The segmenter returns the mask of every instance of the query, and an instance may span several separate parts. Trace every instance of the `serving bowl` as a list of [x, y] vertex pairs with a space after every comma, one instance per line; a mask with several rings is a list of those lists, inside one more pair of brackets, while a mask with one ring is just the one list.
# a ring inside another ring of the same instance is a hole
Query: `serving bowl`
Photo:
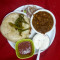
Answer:
[[49, 33], [52, 29], [53, 30], [53, 28], [54, 28], [56, 24], [56, 20], [54, 14], [50, 11], [45, 9], [41, 9], [39, 10], [38, 10], [35, 12], [33, 14], [30, 21], [31, 26], [33, 30], [37, 33], [41, 33], [42, 32], [38, 32], [34, 27], [32, 23], [32, 22], [34, 15], [35, 14], [39, 12], [46, 12], [50, 14], [52, 16], [53, 20], [53, 25], [51, 30], [50, 30], [45, 33]]

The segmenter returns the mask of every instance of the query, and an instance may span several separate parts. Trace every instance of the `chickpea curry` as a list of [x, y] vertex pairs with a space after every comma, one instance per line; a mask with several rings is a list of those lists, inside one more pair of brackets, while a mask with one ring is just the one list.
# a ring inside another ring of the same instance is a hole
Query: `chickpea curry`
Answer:
[[39, 13], [34, 14], [33, 18], [32, 23], [35, 29], [39, 32], [43, 33], [44, 34], [52, 29], [53, 25], [53, 20], [52, 16], [47, 12], [42, 11], [38, 12]]

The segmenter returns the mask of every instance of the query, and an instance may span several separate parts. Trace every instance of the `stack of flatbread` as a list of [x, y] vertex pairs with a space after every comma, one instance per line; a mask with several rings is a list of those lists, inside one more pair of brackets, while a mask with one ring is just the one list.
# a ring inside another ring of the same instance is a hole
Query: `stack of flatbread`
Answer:
[[[29, 37], [30, 31], [30, 29], [27, 30], [22, 32], [21, 35], [23, 36], [20, 36], [18, 30], [17, 30], [9, 25], [9, 22], [15, 23], [16, 19], [19, 17], [19, 13], [11, 13], [6, 16], [5, 17], [2, 22], [1, 27], [1, 32], [4, 36], [5, 38], [6, 36], [7, 40], [9, 40], [13, 42], [15, 42], [22, 39]], [[24, 15], [24, 17], [25, 21], [29, 24], [22, 23], [24, 24], [22, 24], [25, 29], [30, 27], [30, 23], [28, 18]]]

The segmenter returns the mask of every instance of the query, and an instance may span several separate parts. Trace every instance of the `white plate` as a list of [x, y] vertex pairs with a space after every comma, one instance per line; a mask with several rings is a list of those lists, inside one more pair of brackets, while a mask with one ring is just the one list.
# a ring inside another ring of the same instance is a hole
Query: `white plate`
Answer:
[[[54, 26], [52, 30], [48, 33], [45, 34], [48, 35], [50, 39], [50, 46], [54, 40], [56, 32], [56, 26]], [[18, 12], [18, 13], [22, 11], [20, 10], [24, 10], [24, 8], [26, 8], [28, 6], [34, 6], [32, 5], [26, 5], [19, 7], [12, 12]], [[14, 50], [15, 48], [15, 43], [12, 42], [8, 40], [8, 42], [11, 46]], [[28, 37], [32, 39], [33, 37], [36, 33], [33, 31], [35, 30], [31, 30], [31, 35]], [[36, 6], [38, 8], [43, 9], [45, 9], [39, 6], [35, 5], [33, 5]], [[35, 54], [39, 53], [38, 52], [37, 48], [36, 50], [35, 48]], [[43, 52], [42, 50], [41, 52]]]

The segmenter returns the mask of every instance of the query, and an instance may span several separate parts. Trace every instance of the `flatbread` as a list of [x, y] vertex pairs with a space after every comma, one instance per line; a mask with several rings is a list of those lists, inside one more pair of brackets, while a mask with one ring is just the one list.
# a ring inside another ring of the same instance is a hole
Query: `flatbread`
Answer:
[[[22, 33], [21, 35], [23, 36], [20, 36], [18, 30], [17, 30], [9, 25], [9, 21], [10, 22], [14, 23], [19, 16], [19, 13], [11, 13], [7, 15], [3, 20], [1, 26], [1, 34], [2, 32], [3, 36], [7, 38], [7, 40], [9, 40], [13, 42], [15, 42], [22, 39], [29, 37], [29, 35], [30, 29], [23, 32]], [[22, 23], [24, 24], [22, 24], [25, 29], [30, 27], [30, 23], [28, 18], [25, 16], [24, 17], [25, 21], [29, 23], [29, 24]]]

